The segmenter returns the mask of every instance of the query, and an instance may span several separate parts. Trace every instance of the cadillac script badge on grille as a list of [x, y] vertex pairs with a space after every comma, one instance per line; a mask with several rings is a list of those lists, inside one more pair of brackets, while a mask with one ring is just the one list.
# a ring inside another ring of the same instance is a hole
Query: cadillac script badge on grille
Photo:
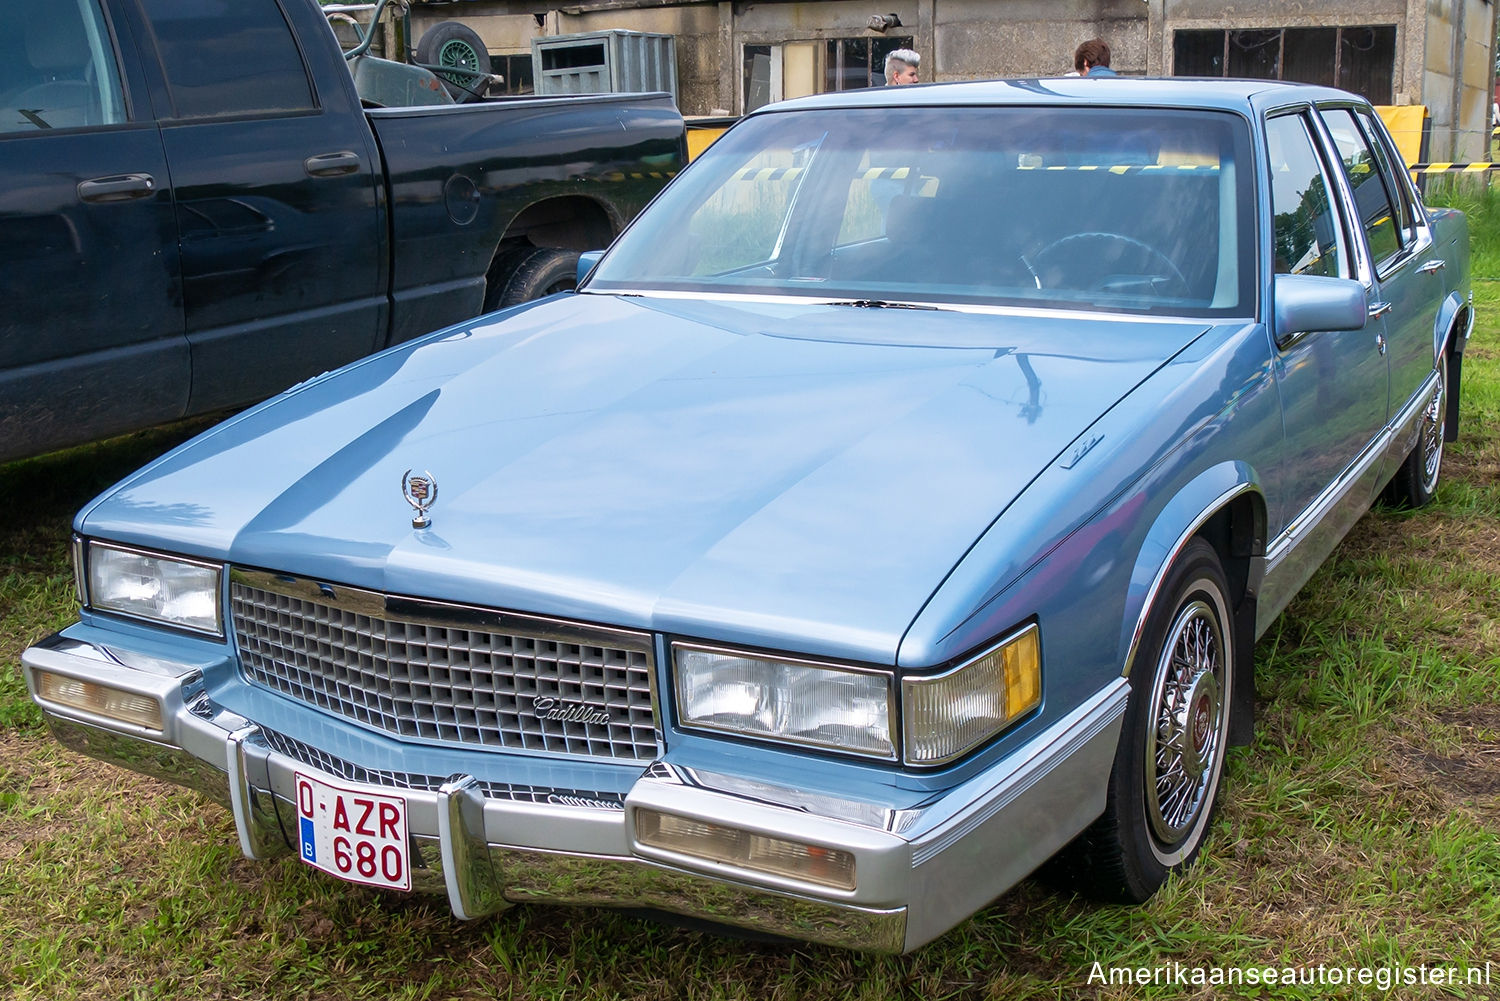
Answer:
[[416, 510], [417, 514], [412, 520], [412, 527], [420, 529], [430, 526], [431, 520], [426, 513], [436, 501], [438, 490], [435, 479], [428, 470], [421, 476], [414, 476], [409, 468], [403, 476], [402, 485], [403, 494], [408, 503]]

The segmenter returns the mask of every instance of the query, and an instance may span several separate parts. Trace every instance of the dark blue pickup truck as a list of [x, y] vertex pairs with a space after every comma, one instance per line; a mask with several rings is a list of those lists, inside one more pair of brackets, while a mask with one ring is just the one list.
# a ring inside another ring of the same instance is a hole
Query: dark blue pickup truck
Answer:
[[333, 32], [313, 0], [8, 0], [8, 30], [0, 38], [0, 461], [262, 399], [308, 376], [427, 331], [570, 284], [578, 251], [604, 246], [684, 162], [684, 122], [667, 95], [523, 98], [459, 105], [378, 109], [360, 97]]

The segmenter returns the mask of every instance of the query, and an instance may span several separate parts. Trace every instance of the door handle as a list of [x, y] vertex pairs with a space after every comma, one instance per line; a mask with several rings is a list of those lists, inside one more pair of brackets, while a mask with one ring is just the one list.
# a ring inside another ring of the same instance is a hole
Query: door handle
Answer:
[[1383, 356], [1386, 354], [1387, 346], [1386, 338], [1382, 332], [1381, 334], [1377, 334], [1376, 341], [1378, 352]]
[[1417, 269], [1420, 273], [1433, 274], [1446, 267], [1446, 261], [1442, 259], [1433, 259], [1425, 262]]
[[1370, 303], [1368, 309], [1368, 315], [1370, 319], [1378, 318], [1389, 312], [1392, 308], [1392, 303], [1383, 301]]
[[304, 162], [306, 173], [314, 177], [336, 176], [354, 173], [360, 168], [360, 160], [359, 155], [351, 151], [341, 151], [308, 157]]
[[82, 181], [77, 186], [77, 192], [80, 200], [92, 203], [104, 203], [125, 201], [150, 196], [156, 192], [154, 177], [149, 174], [136, 173], [115, 175]]

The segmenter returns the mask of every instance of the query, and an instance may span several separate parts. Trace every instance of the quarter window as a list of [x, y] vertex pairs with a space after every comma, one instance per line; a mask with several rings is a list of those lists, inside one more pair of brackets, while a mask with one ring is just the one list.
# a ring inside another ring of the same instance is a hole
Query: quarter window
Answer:
[[301, 55], [284, 15], [275, 0], [144, 0], [168, 82], [176, 118], [195, 118], [311, 110], [316, 106]]
[[8, 30], [0, 35], [0, 133], [42, 131], [114, 124], [126, 121], [120, 78], [111, 41], [96, 0], [11, 0], [6, 10]]
[[1323, 111], [1323, 118], [1335, 143], [1343, 169], [1353, 191], [1361, 225], [1365, 233], [1373, 261], [1378, 265], [1399, 252], [1401, 247], [1402, 216], [1392, 199], [1389, 183], [1382, 170], [1382, 166], [1348, 109], [1332, 109]]
[[1328, 183], [1313, 144], [1306, 119], [1301, 115], [1283, 115], [1267, 121], [1269, 165], [1272, 193], [1274, 269], [1276, 273], [1305, 274], [1339, 277], [1346, 277], [1346, 267], [1337, 218], [1333, 210]]

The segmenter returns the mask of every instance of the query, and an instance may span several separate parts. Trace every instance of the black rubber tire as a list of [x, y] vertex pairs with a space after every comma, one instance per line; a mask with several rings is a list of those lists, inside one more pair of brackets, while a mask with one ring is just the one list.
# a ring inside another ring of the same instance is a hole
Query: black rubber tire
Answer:
[[1435, 494], [1440, 476], [1445, 441], [1449, 366], [1446, 355], [1439, 359], [1436, 369], [1438, 376], [1436, 388], [1426, 403], [1421, 420], [1418, 440], [1386, 487], [1383, 496], [1385, 502], [1397, 507], [1420, 508], [1431, 502]]
[[[444, 21], [435, 25], [423, 34], [415, 49], [416, 63], [433, 66], [455, 66], [467, 69], [487, 70], [489, 59], [488, 51], [479, 35], [465, 24], [457, 21]], [[482, 99], [489, 85], [488, 78], [478, 78], [463, 74], [446, 74], [436, 70], [439, 78], [456, 102], [465, 103]]]
[[[1147, 621], [1131, 672], [1129, 700], [1109, 784], [1105, 813], [1050, 863], [1045, 874], [1055, 883], [1099, 899], [1122, 903], [1144, 903], [1171, 875], [1192, 865], [1206, 836], [1222, 776], [1238, 659], [1234, 644], [1233, 608], [1226, 576], [1214, 548], [1199, 538], [1187, 544], [1165, 579]], [[1175, 715], [1167, 704], [1175, 693], [1185, 727], [1162, 742], [1160, 753], [1177, 755], [1185, 776], [1197, 770], [1197, 777], [1174, 786], [1169, 766], [1154, 784], [1151, 780], [1162, 760], [1152, 752], [1169, 727], [1156, 725]], [[1158, 832], [1173, 824], [1163, 805], [1163, 779], [1170, 791], [1189, 790], [1190, 807], [1180, 819], [1172, 837]], [[1211, 684], [1202, 677], [1215, 671], [1196, 670], [1186, 689], [1172, 687], [1194, 666], [1181, 653], [1203, 651], [1221, 675]], [[1180, 733], [1180, 749], [1171, 741]], [[1196, 746], [1201, 733], [1205, 745]]]
[[528, 248], [522, 251], [512, 252], [497, 259], [489, 274], [485, 305], [486, 311], [507, 307], [576, 288], [579, 252], [552, 248]]

